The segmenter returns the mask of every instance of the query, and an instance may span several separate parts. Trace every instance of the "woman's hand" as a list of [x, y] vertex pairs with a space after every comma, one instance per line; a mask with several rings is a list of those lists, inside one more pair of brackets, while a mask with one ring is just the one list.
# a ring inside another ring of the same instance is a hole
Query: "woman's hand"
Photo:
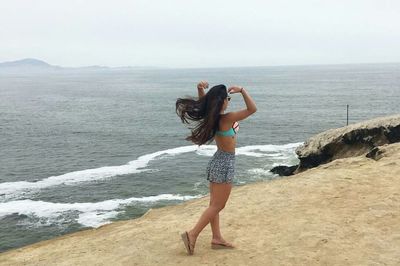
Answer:
[[228, 93], [232, 94], [234, 93], [238, 93], [242, 92], [243, 87], [241, 86], [231, 86], [233, 87], [229, 87], [228, 92]]
[[197, 84], [197, 88], [199, 89], [203, 88], [201, 89], [206, 89], [210, 86], [209, 85], [207, 81], [201, 81], [201, 82]]

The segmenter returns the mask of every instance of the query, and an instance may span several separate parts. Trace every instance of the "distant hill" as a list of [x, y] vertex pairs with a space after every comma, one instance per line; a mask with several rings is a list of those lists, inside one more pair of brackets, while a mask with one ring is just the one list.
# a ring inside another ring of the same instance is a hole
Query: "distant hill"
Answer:
[[44, 70], [59, 69], [62, 67], [51, 65], [41, 60], [31, 58], [28, 58], [24, 59], [15, 61], [11, 61], [0, 63], [0, 70], [25, 70], [23, 71], [32, 70]]
[[94, 66], [76, 67], [63, 67], [55, 65], [52, 65], [44, 61], [38, 59], [30, 58], [26, 58], [20, 60], [4, 62], [0, 63], [0, 72], [37, 72], [60, 71], [98, 71], [121, 70], [125, 71], [141, 69], [155, 69], [158, 67], [142, 67], [138, 66], [132, 67], [128, 66], [122, 67], [113, 67], [93, 65]]
[[22, 66], [39, 67], [51, 67], [51, 65], [43, 61], [36, 59], [31, 58], [27, 58], [25, 59], [0, 63], [0, 67], [18, 67]]

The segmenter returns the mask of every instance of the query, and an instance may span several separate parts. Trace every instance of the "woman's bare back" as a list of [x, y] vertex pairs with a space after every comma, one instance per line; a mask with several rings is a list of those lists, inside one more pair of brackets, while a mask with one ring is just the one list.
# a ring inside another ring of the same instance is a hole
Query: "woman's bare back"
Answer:
[[[236, 142], [236, 134], [232, 136], [223, 136], [215, 135], [215, 139], [218, 149], [229, 152], [235, 152]], [[232, 122], [225, 119], [224, 120], [224, 116], [227, 114], [222, 114], [219, 123], [219, 130], [224, 131], [229, 130], [232, 126]]]

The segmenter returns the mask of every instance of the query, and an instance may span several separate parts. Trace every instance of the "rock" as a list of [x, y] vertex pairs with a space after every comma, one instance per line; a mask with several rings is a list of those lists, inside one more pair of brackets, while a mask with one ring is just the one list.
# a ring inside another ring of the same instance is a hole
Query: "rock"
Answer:
[[298, 165], [292, 166], [287, 166], [282, 165], [274, 167], [269, 171], [280, 176], [286, 176], [293, 175], [295, 171], [298, 167]]
[[370, 120], [335, 129], [331, 129], [316, 135], [307, 140], [303, 145], [299, 146], [296, 150], [300, 163], [298, 168], [295, 173], [326, 163], [339, 158], [344, 158], [361, 155], [372, 151], [375, 147], [396, 142], [400, 142], [400, 115], [383, 117]]
[[382, 151], [377, 147], [376, 147], [371, 150], [371, 151], [366, 154], [366, 157], [369, 158], [376, 160], [376, 161], [382, 158]]

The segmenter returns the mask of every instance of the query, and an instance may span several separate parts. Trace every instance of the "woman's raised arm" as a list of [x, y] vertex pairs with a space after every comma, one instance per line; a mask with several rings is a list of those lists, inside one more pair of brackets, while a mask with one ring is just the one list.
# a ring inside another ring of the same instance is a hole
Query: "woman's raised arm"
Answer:
[[247, 108], [239, 111], [232, 112], [228, 112], [225, 116], [228, 121], [234, 122], [242, 120], [246, 118], [257, 111], [257, 108], [255, 103], [251, 96], [248, 93], [243, 87], [233, 86], [235, 87], [229, 87], [228, 92], [232, 94], [235, 93], [241, 93], [244, 99]]

